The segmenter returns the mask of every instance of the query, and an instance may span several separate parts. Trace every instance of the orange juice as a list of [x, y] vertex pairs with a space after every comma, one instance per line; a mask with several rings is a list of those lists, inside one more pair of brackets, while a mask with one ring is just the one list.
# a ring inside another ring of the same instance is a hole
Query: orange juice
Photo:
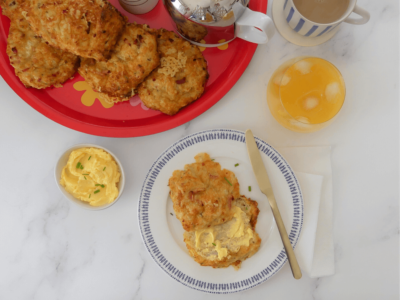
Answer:
[[300, 57], [291, 60], [280, 66], [274, 73], [269, 82], [267, 92], [267, 99], [270, 110], [272, 114], [279, 123], [290, 130], [301, 132], [312, 132], [321, 129], [329, 124], [340, 110], [343, 104], [345, 96], [345, 85], [342, 77], [339, 71], [330, 63], [323, 59], [311, 57]]

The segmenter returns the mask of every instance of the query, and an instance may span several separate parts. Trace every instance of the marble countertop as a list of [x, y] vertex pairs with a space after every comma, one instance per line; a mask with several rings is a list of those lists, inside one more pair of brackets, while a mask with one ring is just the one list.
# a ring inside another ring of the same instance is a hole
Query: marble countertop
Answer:
[[[0, 299], [136, 299], [357, 299], [399, 299], [399, 293], [399, 75], [399, 35], [398, 20], [399, 2], [392, 0], [359, 0], [359, 4], [371, 12], [371, 21], [362, 27], [343, 23], [335, 38], [322, 45], [310, 48], [302, 48], [289, 43], [277, 33], [268, 45], [259, 46], [252, 61], [239, 81], [219, 102], [202, 115], [182, 126], [159, 134], [139, 138], [117, 139], [97, 137], [70, 130], [42, 116], [23, 101], [0, 79], [2, 107], [0, 111], [1, 136], [0, 209]], [[306, 275], [299, 281], [293, 280], [288, 264], [268, 282], [242, 293], [226, 295], [210, 295], [192, 290], [176, 282], [159, 269], [145, 249], [139, 231], [137, 219], [137, 204], [141, 186], [148, 169], [161, 152], [179, 138], [198, 131], [212, 128], [253, 129], [253, 133], [276, 147], [332, 145], [335, 260], [336, 275], [311, 280]], [[336, 121], [327, 128], [316, 133], [300, 134], [286, 130], [275, 121], [269, 111], [266, 100], [266, 85], [273, 71], [285, 60], [300, 55], [310, 55], [325, 58], [337, 66], [343, 74], [347, 89], [346, 102]], [[91, 143], [104, 146], [116, 154], [124, 165], [127, 182], [124, 193], [118, 203], [103, 211], [86, 211], [68, 202], [58, 190], [53, 177], [53, 170], [57, 158], [67, 147], [78, 143]]]

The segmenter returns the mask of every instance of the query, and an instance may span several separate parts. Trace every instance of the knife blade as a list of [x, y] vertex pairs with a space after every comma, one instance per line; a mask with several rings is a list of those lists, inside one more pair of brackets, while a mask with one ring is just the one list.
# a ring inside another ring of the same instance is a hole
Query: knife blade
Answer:
[[288, 259], [293, 275], [295, 279], [300, 279], [302, 276], [302, 274], [295, 255], [291, 244], [287, 234], [281, 215], [279, 211], [270, 181], [261, 156], [254, 137], [252, 131], [248, 129], [245, 134], [246, 143], [247, 149], [252, 167], [258, 183], [258, 185], [262, 193], [266, 195], [273, 213], [276, 222]]

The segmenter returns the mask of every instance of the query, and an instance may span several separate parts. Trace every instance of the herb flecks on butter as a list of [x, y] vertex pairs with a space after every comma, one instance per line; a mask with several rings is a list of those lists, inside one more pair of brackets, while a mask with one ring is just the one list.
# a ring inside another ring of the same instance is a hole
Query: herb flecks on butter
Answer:
[[[118, 196], [119, 192], [117, 187], [121, 175], [117, 164], [110, 154], [101, 149], [95, 148], [81, 148], [71, 152], [67, 164], [63, 169], [61, 175], [60, 183], [71, 195], [80, 200], [88, 203], [93, 206], [102, 206], [113, 202]], [[107, 168], [107, 173], [103, 171]], [[84, 173], [80, 170], [85, 169]], [[82, 163], [86, 163], [84, 167]]]

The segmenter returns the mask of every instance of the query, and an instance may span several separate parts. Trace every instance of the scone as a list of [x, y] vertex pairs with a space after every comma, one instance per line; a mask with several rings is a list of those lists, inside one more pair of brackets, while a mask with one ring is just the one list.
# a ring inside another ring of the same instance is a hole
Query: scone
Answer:
[[161, 58], [161, 65], [156, 69], [139, 85], [138, 94], [144, 105], [151, 109], [158, 110], [169, 115], [174, 115], [181, 109], [199, 98], [202, 94], [208, 77], [207, 64], [199, 48], [180, 38], [174, 33], [161, 28], [157, 34], [157, 42], [158, 48]]
[[106, 0], [26, 0], [23, 5], [24, 14], [34, 31], [52, 46], [75, 54], [79, 56], [103, 61], [108, 59], [124, 28], [126, 21], [119, 11]]
[[217, 225], [206, 229], [193, 232], [184, 232], [184, 241], [191, 256], [202, 266], [210, 266], [214, 268], [225, 268], [231, 265], [236, 269], [240, 268], [242, 262], [256, 253], [260, 247], [261, 239], [255, 230], [259, 211], [257, 202], [242, 196], [232, 202], [232, 209], [235, 213], [233, 219], [223, 224]]
[[239, 184], [234, 173], [225, 169], [221, 170], [220, 164], [211, 160], [207, 153], [201, 153], [195, 156], [195, 163], [185, 165], [184, 170], [175, 170], [169, 180], [170, 196], [173, 202], [173, 206], [176, 216], [181, 222], [185, 231], [192, 231], [205, 229], [215, 225], [221, 224], [232, 219], [234, 215], [232, 207], [232, 201], [240, 196], [239, 188]]
[[71, 53], [49, 46], [41, 37], [37, 36], [23, 16], [19, 1], [14, 0], [12, 1], [1, 1], [2, 10], [11, 20], [7, 42], [6, 52], [9, 57], [11, 65], [14, 67], [16, 75], [26, 87], [33, 87], [39, 89], [43, 89], [51, 86], [58, 87], [70, 78], [75, 74], [79, 65], [79, 57]]
[[112, 53], [111, 58], [107, 61], [97, 61], [93, 59], [84, 58], [78, 71], [88, 84], [96, 91], [105, 94], [109, 96], [110, 101], [115, 102], [127, 100], [135, 94], [135, 90], [140, 83], [158, 66], [160, 61], [157, 49], [157, 44], [155, 35], [149, 32], [146, 25], [142, 25], [130, 23], [126, 25], [121, 37]]

